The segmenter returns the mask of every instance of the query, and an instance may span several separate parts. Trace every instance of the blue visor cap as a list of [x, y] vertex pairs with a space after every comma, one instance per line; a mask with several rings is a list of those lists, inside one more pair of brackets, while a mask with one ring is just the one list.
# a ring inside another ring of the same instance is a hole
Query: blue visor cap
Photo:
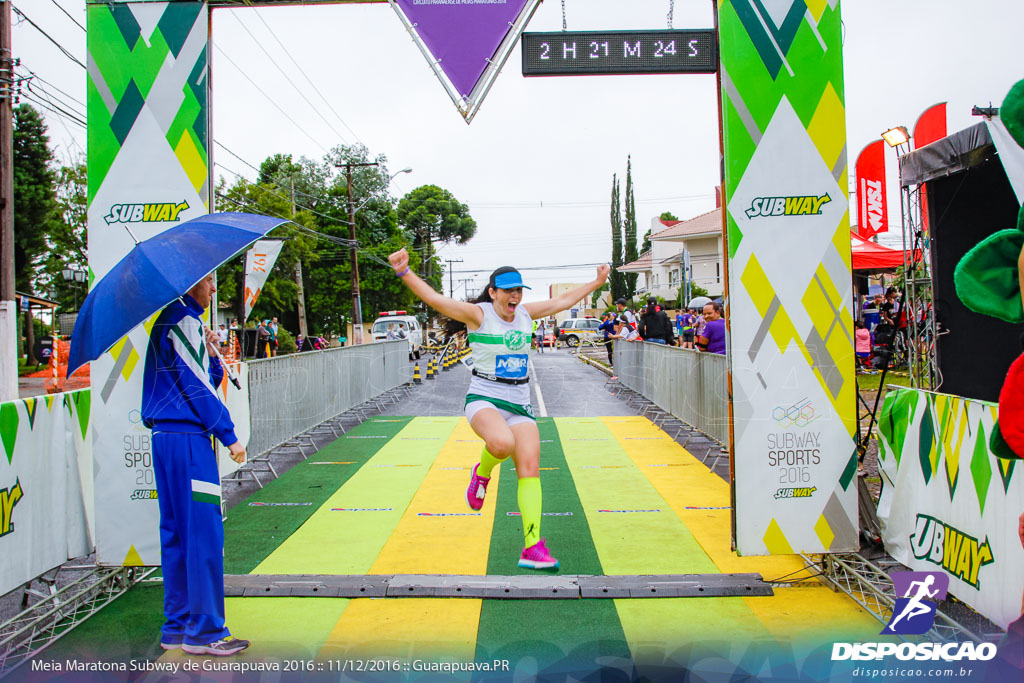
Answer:
[[509, 272], [498, 275], [495, 279], [495, 288], [500, 289], [511, 289], [521, 287], [527, 289], [531, 289], [531, 288], [523, 284], [521, 274], [517, 272]]

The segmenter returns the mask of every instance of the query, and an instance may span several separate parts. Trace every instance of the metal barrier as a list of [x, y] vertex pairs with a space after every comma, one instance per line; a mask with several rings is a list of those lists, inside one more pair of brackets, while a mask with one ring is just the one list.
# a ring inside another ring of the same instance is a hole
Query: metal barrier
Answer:
[[615, 341], [614, 346], [615, 369], [620, 383], [650, 400], [660, 408], [698, 429], [722, 444], [728, 444], [728, 405], [726, 356], [645, 342]]
[[382, 393], [411, 381], [412, 371], [408, 358], [408, 342], [392, 341], [292, 354], [248, 362], [251, 429], [248, 451], [252, 456], [259, 456], [294, 437]]

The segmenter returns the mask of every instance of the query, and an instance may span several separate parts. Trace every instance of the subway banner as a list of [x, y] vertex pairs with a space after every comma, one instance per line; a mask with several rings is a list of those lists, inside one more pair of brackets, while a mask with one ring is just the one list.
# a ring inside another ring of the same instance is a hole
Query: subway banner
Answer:
[[0, 404], [0, 430], [4, 457], [0, 457], [0, 596], [73, 558], [88, 555], [91, 549], [92, 447], [89, 420], [91, 401], [90, 389], [17, 400]]
[[734, 464], [735, 548], [741, 555], [840, 552], [858, 549], [855, 439], [855, 389], [851, 301], [851, 274], [840, 0], [782, 0], [768, 4], [757, 0], [722, 0], [719, 11], [721, 82], [728, 259], [729, 345]]
[[[114, 2], [87, 6], [88, 88], [88, 249], [91, 282], [101, 279], [135, 245], [129, 230], [141, 241], [186, 220], [209, 212], [207, 71], [208, 9], [204, 2]], [[157, 565], [160, 561], [158, 514], [149, 430], [142, 424], [140, 412], [143, 369], [149, 333], [156, 319], [155, 314], [91, 365], [95, 473], [97, 562], [107, 565]]]
[[1024, 599], [1024, 549], [1018, 536], [1018, 520], [1024, 509], [1024, 470], [1024, 463], [994, 457], [988, 445], [998, 412], [998, 404], [903, 387], [887, 392], [879, 420], [879, 464], [883, 485], [878, 507], [885, 547], [893, 558], [916, 571], [941, 571], [949, 576], [949, 592], [1003, 628], [1021, 616]]

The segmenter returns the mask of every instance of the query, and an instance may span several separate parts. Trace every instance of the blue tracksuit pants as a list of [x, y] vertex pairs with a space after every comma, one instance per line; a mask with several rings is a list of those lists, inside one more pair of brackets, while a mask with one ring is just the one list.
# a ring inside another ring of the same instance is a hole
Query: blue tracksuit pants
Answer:
[[162, 629], [164, 643], [184, 642], [193, 645], [205, 645], [230, 635], [225, 623], [223, 572], [224, 535], [220, 501], [220, 482], [216, 457], [210, 437], [205, 435], [153, 431], [153, 459], [160, 514], [160, 533], [164, 587], [164, 612], [167, 620]]

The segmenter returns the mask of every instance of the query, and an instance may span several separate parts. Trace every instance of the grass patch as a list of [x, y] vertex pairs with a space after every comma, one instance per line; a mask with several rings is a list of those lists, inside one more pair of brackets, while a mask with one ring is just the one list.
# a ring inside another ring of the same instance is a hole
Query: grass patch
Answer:
[[[857, 380], [858, 386], [861, 391], [878, 391], [882, 375], [880, 370], [877, 374], [867, 374], [857, 373]], [[886, 385], [911, 386], [909, 376], [905, 374], [890, 371], [886, 374], [885, 379]]]

